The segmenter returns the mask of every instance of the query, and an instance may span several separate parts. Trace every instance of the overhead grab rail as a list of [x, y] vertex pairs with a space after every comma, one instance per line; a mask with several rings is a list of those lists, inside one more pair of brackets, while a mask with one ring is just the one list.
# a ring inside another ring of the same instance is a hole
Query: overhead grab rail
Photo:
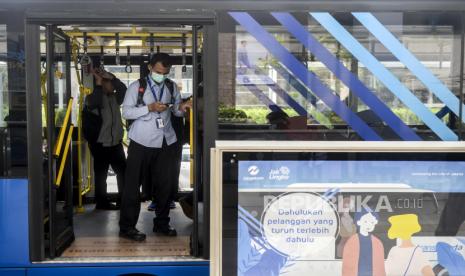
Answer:
[[104, 70], [104, 58], [105, 54], [104, 50], [104, 46], [100, 46], [100, 69], [103, 70]]
[[130, 50], [130, 46], [127, 46], [127, 54], [126, 63], [125, 72], [128, 73], [132, 73], [133, 70], [131, 64], [130, 60], [131, 60]]
[[152, 33], [150, 33], [150, 39], [149, 43], [150, 53], [150, 57], [148, 58], [152, 59], [151, 58], [154, 54], [154, 47], [155, 43], [154, 38], [154, 34]]
[[[139, 32], [120, 32], [119, 35], [122, 38], [131, 38], [135, 37], [139, 38], [146, 37], [151, 37], [151, 36], [159, 38], [182, 38], [183, 34], [186, 34], [187, 37], [192, 37], [192, 34], [190, 32], [180, 33], [161, 33]], [[92, 36], [109, 37], [114, 37], [116, 33], [106, 32], [86, 32], [87, 36], [94, 37]], [[82, 37], [84, 36], [84, 32], [69, 31], [64, 33], [69, 36], [74, 38], [78, 37]]]
[[186, 59], [186, 38], [185, 34], [183, 34], [182, 41], [182, 72], [187, 72]]
[[83, 46], [84, 54], [87, 55], [88, 39], [87, 32], [84, 32], [83, 35], [84, 42]]
[[115, 41], [116, 39], [115, 43], [116, 49], [115, 61], [116, 65], [120, 65], [120, 57], [119, 50], [120, 44], [119, 33], [116, 33], [115, 36]]
[[[104, 49], [113, 50], [116, 48], [113, 46], [106, 46], [94, 45], [90, 45], [89, 44], [88, 49], [96, 50], [100, 49], [100, 50]], [[180, 49], [184, 48], [182, 46], [172, 45], [158, 45], [155, 47], [159, 48], [170, 49]], [[146, 49], [150, 50], [151, 48], [151, 46], [132, 45], [131, 48], [133, 49], [144, 50]], [[185, 46], [186, 49], [190, 49], [193, 47], [189, 46]]]
[[[77, 63], [75, 64], [76, 66], [76, 70], [78, 71], [79, 70], [77, 66], [79, 63], [81, 66], [81, 68], [87, 75], [91, 69], [92, 64], [92, 60], [88, 55], [88, 44], [87, 33], [84, 33], [84, 40], [83, 49], [84, 53], [79, 60], [78, 50], [79, 52], [79, 47], [76, 42], [77, 49], [73, 49], [74, 52], [75, 50], [75, 54], [73, 51], [73, 60], [75, 56], [76, 58]], [[73, 42], [73, 47], [75, 46]], [[72, 41], [75, 42], [75, 40]]]

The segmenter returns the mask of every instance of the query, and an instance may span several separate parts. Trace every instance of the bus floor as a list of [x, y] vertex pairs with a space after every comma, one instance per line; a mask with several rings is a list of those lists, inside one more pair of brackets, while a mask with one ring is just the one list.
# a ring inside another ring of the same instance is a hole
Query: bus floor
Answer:
[[186, 257], [190, 256], [190, 235], [192, 230], [193, 222], [183, 214], [182, 210], [177, 202], [176, 208], [171, 210], [170, 214], [171, 220], [170, 224], [177, 230], [178, 237], [168, 237], [153, 233], [153, 224], [154, 212], [146, 210], [150, 202], [142, 203], [137, 229], [143, 232], [148, 236], [145, 242], [136, 242], [119, 237], [119, 228], [118, 224], [119, 218], [119, 211], [96, 210], [93, 204], [85, 205], [85, 213], [79, 213], [74, 216], [74, 225], [75, 241], [64, 252], [61, 257], [64, 258], [97, 257], [113, 257], [117, 258], [124, 257]]

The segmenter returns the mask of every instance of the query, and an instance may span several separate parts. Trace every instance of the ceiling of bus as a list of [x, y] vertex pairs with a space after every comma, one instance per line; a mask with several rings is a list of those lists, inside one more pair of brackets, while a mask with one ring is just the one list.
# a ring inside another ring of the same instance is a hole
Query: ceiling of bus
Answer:
[[[100, 25], [74, 25], [60, 26], [60, 29], [75, 39], [80, 46], [81, 53], [83, 52], [84, 40], [84, 35], [86, 32], [88, 44], [88, 53], [96, 53], [101, 54], [101, 46], [104, 46], [104, 55], [115, 55], [117, 50], [117, 41], [116, 37], [119, 36], [119, 55], [127, 55], [127, 48], [129, 45], [130, 55], [144, 55], [150, 53], [150, 35], [153, 35], [153, 45], [155, 52], [159, 46], [160, 51], [181, 56], [184, 48], [187, 54], [191, 54], [192, 36], [192, 26], [187, 25], [159, 26], [148, 26], [121, 24], [119, 25], [106, 26]], [[409, 43], [410, 37], [413, 38], [411, 47], [418, 47], [414, 45], [416, 40], [420, 39], [423, 44], [418, 46], [422, 48], [416, 51], [418, 54], [430, 56], [440, 52], [435, 48], [429, 49], [425, 43], [430, 41], [432, 45], [437, 45], [436, 41], [440, 35], [444, 35], [444, 38], [451, 38], [454, 33], [453, 27], [449, 25], [442, 26], [416, 25], [407, 25], [405, 26], [391, 26], [391, 29], [404, 35], [403, 40], [405, 43]], [[280, 36], [280, 40], [293, 53], [302, 54], [302, 48], [299, 42], [294, 38], [286, 33], [283, 28], [275, 25], [267, 25], [267, 30], [275, 34]], [[331, 48], [337, 48], [337, 41], [330, 36], [328, 36], [323, 28], [317, 25], [312, 25], [310, 30]], [[355, 25], [351, 27], [352, 31], [359, 41], [366, 43], [371, 42], [371, 37], [367, 35], [362, 26]], [[447, 43], [442, 46], [441, 55], [438, 55], [437, 59], [441, 59], [442, 55], [451, 51], [452, 43]], [[379, 45], [374, 45], [374, 49], [379, 54], [385, 53], [384, 48]], [[42, 34], [43, 53], [45, 53], [45, 36], [44, 27]], [[246, 34], [240, 27], [237, 30], [237, 35]], [[431, 38], [431, 33], [437, 34]], [[183, 44], [183, 35], [185, 42]], [[200, 46], [202, 39], [200, 38]]]
[[[120, 55], [127, 55], [127, 50], [129, 46], [131, 55], [145, 54], [150, 53], [151, 44], [156, 52], [158, 46], [161, 51], [173, 54], [182, 54], [184, 48], [186, 53], [191, 53], [192, 37], [192, 26], [182, 25], [184, 26], [144, 26], [124, 25], [106, 26], [96, 25], [90, 26], [76, 25], [58, 27], [77, 42], [80, 47], [80, 51], [84, 51], [85, 37], [87, 38], [87, 53], [101, 53], [101, 48], [103, 45], [105, 54], [116, 54], [118, 43]], [[41, 39], [45, 47], [45, 29], [42, 27]], [[153, 43], [150, 42], [152, 38]]]

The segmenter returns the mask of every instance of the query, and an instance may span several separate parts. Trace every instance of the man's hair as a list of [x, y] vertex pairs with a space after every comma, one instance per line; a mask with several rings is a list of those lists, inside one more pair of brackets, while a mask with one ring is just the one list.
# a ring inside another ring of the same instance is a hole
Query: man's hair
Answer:
[[150, 59], [150, 65], [153, 66], [157, 63], [161, 63], [163, 66], [164, 67], [171, 67], [172, 63], [171, 61], [171, 57], [168, 54], [164, 53], [155, 53]]

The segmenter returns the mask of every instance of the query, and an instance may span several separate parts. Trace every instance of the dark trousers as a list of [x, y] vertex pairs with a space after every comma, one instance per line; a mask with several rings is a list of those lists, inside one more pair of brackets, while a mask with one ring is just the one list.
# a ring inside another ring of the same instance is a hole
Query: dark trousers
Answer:
[[124, 189], [123, 189], [119, 224], [121, 230], [125, 231], [136, 227], [141, 207], [140, 202], [140, 187], [144, 179], [150, 179], [152, 183], [152, 187], [156, 206], [155, 211], [154, 226], [157, 227], [168, 225], [169, 221], [169, 203], [172, 192], [172, 180], [173, 160], [172, 156], [173, 152], [173, 145], [168, 146], [164, 140], [161, 148], [148, 148], [131, 140], [128, 151], [127, 168]]
[[[179, 178], [181, 166], [182, 156], [182, 150], [183, 146], [179, 140], [170, 146], [171, 148], [171, 153], [166, 162], [172, 164], [172, 168], [171, 172], [173, 173], [171, 180], [171, 186], [172, 188], [170, 196], [170, 202], [176, 200], [176, 196], [179, 190]], [[140, 200], [144, 201], [148, 199], [154, 200], [155, 196], [154, 181], [150, 179], [150, 175], [144, 175], [144, 179], [142, 181], [142, 194], [143, 198]]]
[[97, 204], [103, 204], [108, 202], [107, 193], [107, 182], [106, 182], [109, 166], [111, 165], [113, 169], [116, 174], [117, 180], [118, 192], [120, 195], [123, 188], [125, 176], [126, 159], [122, 144], [110, 147], [105, 147], [100, 143], [89, 143], [89, 148], [93, 156], [94, 160], [95, 193], [95, 200]]

